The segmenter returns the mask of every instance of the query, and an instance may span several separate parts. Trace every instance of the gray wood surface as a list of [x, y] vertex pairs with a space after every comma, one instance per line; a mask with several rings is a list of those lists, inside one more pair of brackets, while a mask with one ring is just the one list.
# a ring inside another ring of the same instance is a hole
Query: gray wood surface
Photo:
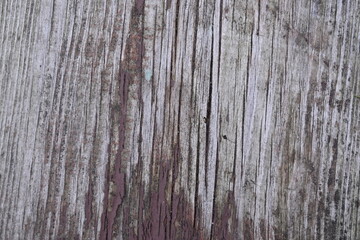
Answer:
[[360, 99], [353, 97], [360, 94], [360, 0], [237, 0], [162, 1], [146, 0], [1, 0], [0, 5], [0, 239], [255, 239], [360, 239], [360, 163], [360, 140], [359, 131]]

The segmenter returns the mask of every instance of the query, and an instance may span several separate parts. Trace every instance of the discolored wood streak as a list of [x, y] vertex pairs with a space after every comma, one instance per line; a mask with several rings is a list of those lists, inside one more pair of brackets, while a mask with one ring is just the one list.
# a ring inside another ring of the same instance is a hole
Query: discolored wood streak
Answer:
[[103, 1], [84, 0], [70, 1], [51, 0], [17, 1], [4, 0], [0, 2], [0, 239], [267, 239], [360, 239], [359, 115], [360, 103], [354, 95], [360, 95], [360, 1], [311, 0], [289, 1], [285, 0], [245, 1], [206, 0], [194, 1], [107, 0]]

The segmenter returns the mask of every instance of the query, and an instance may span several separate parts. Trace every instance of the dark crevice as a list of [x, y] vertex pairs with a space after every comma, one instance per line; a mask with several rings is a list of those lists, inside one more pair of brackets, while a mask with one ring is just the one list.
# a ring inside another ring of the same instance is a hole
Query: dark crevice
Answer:
[[235, 140], [234, 155], [234, 159], [232, 175], [233, 187], [232, 191], [233, 191], [234, 194], [235, 192], [236, 175], [236, 167], [237, 155], [238, 139], [238, 124], [236, 124], [235, 131]]
[[[173, 131], [177, 132], [173, 134], [176, 136], [176, 141], [174, 145], [175, 136], [172, 139], [172, 145], [175, 149], [174, 154], [172, 165], [171, 194], [171, 200], [170, 205], [173, 208], [175, 188], [175, 183], [177, 176], [178, 167], [181, 160], [180, 147], [180, 134], [181, 108], [182, 87], [183, 83], [182, 78], [180, 80], [179, 94], [177, 124], [177, 128], [174, 127]], [[172, 58], [170, 74], [170, 82], [174, 81], [175, 83], [176, 77], [176, 72], [174, 75], [174, 71], [177, 61], [177, 46], [179, 35], [178, 37], [179, 20], [180, 0], [177, 0], [176, 3], [175, 26], [175, 30], [174, 43], [172, 51]], [[174, 221], [177, 221], [173, 217], [172, 211], [170, 211], [169, 238], [171, 239], [174, 233], [172, 232], [173, 226]], [[167, 236], [166, 234], [165, 232], [165, 236]]]
[[[138, 186], [141, 186], [143, 179], [142, 172], [143, 174], [142, 168], [143, 164], [142, 149], [141, 147], [143, 142], [142, 135], [144, 120], [144, 102], [142, 94], [143, 88], [143, 60], [145, 55], [144, 36], [144, 23], [145, 15], [141, 14], [141, 30], [140, 55], [141, 53], [140, 65], [141, 69], [140, 70], [140, 76], [141, 78], [139, 82], [138, 94], [139, 98], [138, 104], [139, 104], [140, 121], [139, 128], [139, 135], [137, 140], [136, 138], [136, 143], [138, 144], [139, 164], [141, 170], [139, 172], [141, 176], [140, 175], [140, 180], [138, 180]], [[141, 205], [139, 204], [138, 215], [138, 220], [142, 222], [143, 216], [142, 211], [140, 208]], [[143, 194], [139, 193], [139, 200], [138, 198], [139, 203], [142, 201]], [[137, 236], [140, 236], [140, 231], [141, 227], [137, 227]], [[140, 187], [140, 191], [144, 191], [141, 189]]]
[[[199, 0], [198, 2], [195, 6], [195, 12], [194, 31], [193, 48], [192, 52], [193, 52], [192, 58], [191, 69], [191, 94], [190, 101], [191, 105], [193, 103], [194, 87], [194, 77], [196, 65], [197, 33], [199, 22]], [[196, 229], [196, 224], [198, 213], [198, 209], [197, 205], [198, 201], [199, 177], [199, 169], [200, 157], [199, 159], [200, 151], [200, 122], [198, 123], [197, 134], [197, 139], [196, 160], [195, 158], [196, 164], [195, 180], [196, 186], [195, 185], [194, 207], [194, 211], [193, 228]], [[191, 142], [190, 139], [192, 134], [191, 127], [192, 123], [190, 126], [189, 143]]]
[[[218, 148], [216, 152], [215, 167], [215, 176], [213, 196], [212, 223], [216, 223], [215, 222], [216, 214], [216, 198], [217, 194], [216, 194], [218, 183], [218, 178], [219, 164], [218, 157], [219, 153]], [[220, 4], [219, 29], [219, 36], [218, 57], [217, 82], [217, 86], [219, 86], [220, 73], [221, 59], [221, 51], [222, 25], [223, 5], [223, 0], [221, 0]], [[215, 225], [213, 224], [211, 226], [211, 239], [213, 238], [215, 229]], [[219, 128], [220, 134], [221, 132], [221, 123]], [[221, 121], [221, 114], [220, 116], [220, 123]], [[213, 37], [213, 43], [214, 41], [214, 35]], [[215, 118], [214, 121], [218, 121]]]
[[196, 229], [197, 218], [199, 214], [198, 213], [198, 201], [199, 183], [199, 166], [200, 158], [199, 160], [200, 152], [200, 123], [198, 124], [197, 135], [197, 142], [196, 161], [196, 178], [195, 182], [196, 182], [195, 190], [194, 209], [194, 213], [193, 228]]
[[208, 163], [210, 139], [210, 134], [211, 114], [212, 102], [213, 74], [213, 47], [214, 43], [213, 32], [212, 34], [212, 38], [211, 48], [210, 67], [209, 89], [209, 93], [207, 102], [207, 106], [206, 121], [207, 121], [206, 128], [206, 136], [205, 155], [205, 187], [206, 193], [208, 190], [208, 183], [207, 179], [208, 173]]
[[258, 15], [257, 30], [256, 35], [259, 36], [260, 30], [260, 24], [261, 14], [260, 16], [261, 8], [261, 0], [258, 0]]

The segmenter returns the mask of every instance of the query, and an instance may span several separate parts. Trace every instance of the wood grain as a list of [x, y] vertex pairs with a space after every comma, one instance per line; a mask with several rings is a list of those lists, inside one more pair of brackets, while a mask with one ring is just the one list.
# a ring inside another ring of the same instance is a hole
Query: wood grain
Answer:
[[279, 0], [252, 1], [202, 0], [197, 1], [93, 0], [2, 0], [0, 7], [0, 239], [273, 239], [360, 239], [360, 172], [359, 99], [353, 97], [360, 94], [360, 0], [301, 0], [297, 1]]

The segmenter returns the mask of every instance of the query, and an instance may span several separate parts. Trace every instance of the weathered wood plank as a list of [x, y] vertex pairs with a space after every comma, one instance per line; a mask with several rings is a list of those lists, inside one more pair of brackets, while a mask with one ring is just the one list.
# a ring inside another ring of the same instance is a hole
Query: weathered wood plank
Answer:
[[360, 1], [317, 1], [302, 0], [231, 1], [223, 0], [178, 1], [110, 0], [102, 1], [82, 0], [72, 1], [46, 0], [24, 1], [5, 0], [0, 2], [0, 212], [0, 239], [359, 239], [359, 186], [359, 100], [353, 96], [359, 94], [360, 64]]

